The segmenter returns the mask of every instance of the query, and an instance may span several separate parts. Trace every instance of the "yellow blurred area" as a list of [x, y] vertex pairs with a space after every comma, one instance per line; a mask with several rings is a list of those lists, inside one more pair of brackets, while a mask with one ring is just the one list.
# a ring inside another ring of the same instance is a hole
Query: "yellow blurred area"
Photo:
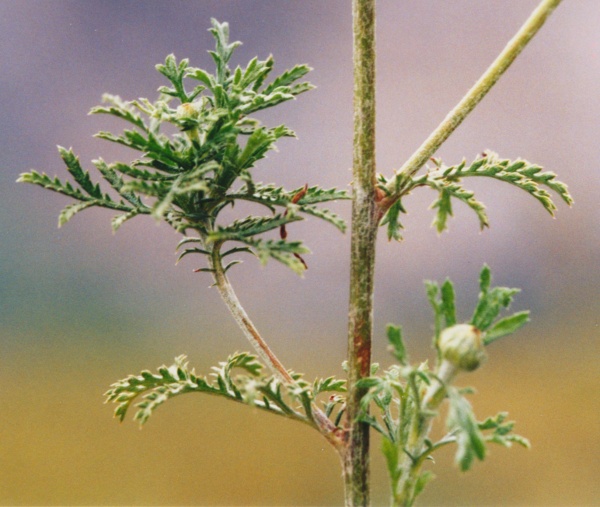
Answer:
[[[309, 428], [241, 405], [195, 393], [171, 400], [155, 413], [141, 431], [129, 418], [121, 426], [111, 416], [112, 406], [103, 405], [101, 394], [110, 382], [128, 372], [129, 357], [119, 357], [117, 349], [99, 350], [95, 357], [81, 347], [57, 349], [48, 347], [22, 353], [15, 349], [3, 356], [0, 377], [2, 391], [0, 503], [4, 505], [342, 505], [343, 499], [338, 458], [322, 438]], [[431, 468], [438, 477], [422, 497], [422, 505], [595, 505], [600, 495], [597, 479], [599, 446], [597, 344], [580, 336], [589, 349], [543, 349], [539, 337], [525, 335], [491, 356], [489, 362], [477, 373], [459, 379], [459, 385], [475, 385], [478, 393], [471, 398], [480, 419], [504, 409], [517, 421], [516, 432], [531, 438], [533, 449], [491, 447], [489, 458], [464, 475], [453, 466], [451, 448], [439, 455]], [[373, 485], [374, 506], [387, 504], [387, 476], [378, 450], [374, 448]]]

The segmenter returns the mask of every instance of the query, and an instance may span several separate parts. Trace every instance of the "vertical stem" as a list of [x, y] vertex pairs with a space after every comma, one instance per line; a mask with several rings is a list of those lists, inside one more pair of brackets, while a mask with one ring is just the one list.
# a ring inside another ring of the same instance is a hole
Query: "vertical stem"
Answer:
[[354, 132], [351, 261], [348, 348], [348, 382], [349, 390], [347, 404], [348, 446], [344, 459], [344, 473], [346, 493], [346, 506], [364, 506], [369, 504], [369, 425], [357, 421], [361, 400], [366, 390], [356, 388], [357, 381], [370, 374], [374, 276], [375, 246], [378, 222], [375, 211], [375, 0], [353, 0], [354, 68]]

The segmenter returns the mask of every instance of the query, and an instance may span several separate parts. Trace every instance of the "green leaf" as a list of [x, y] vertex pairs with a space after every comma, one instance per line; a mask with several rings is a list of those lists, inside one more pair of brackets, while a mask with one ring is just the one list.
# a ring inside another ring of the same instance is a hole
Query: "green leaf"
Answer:
[[[137, 166], [143, 166], [151, 164], [153, 168], [154, 166], [153, 162], [147, 161], [135, 161], [130, 164], [119, 163], [121, 162], [110, 164], [110, 166], [114, 171], [130, 177], [136, 179], [148, 181], [168, 181], [176, 178], [176, 175], [170, 174], [165, 174], [158, 172], [141, 169]], [[172, 168], [169, 168], [169, 172], [171, 172]], [[160, 164], [157, 165], [164, 167]]]
[[[118, 194], [130, 203], [136, 208], [137, 213], [149, 213], [150, 211], [148, 207], [144, 205], [140, 198], [133, 193], [126, 190], [125, 187], [125, 183], [115, 170], [115, 166], [115, 165], [108, 166], [102, 159], [92, 161], [104, 178]], [[116, 165], [118, 168], [124, 164]]]
[[480, 294], [487, 294], [491, 285], [491, 270], [488, 265], [484, 264], [484, 265], [480, 273], [479, 281], [480, 289]]
[[424, 490], [425, 486], [435, 478], [435, 474], [430, 471], [423, 471], [418, 478], [415, 486], [415, 490], [413, 498], [416, 498]]
[[166, 57], [164, 65], [159, 63], [155, 66], [157, 70], [167, 78], [173, 84], [173, 88], [162, 87], [160, 91], [165, 94], [179, 98], [182, 103], [186, 103], [191, 100], [185, 91], [183, 83], [183, 78], [186, 76], [188, 67], [189, 60], [185, 59], [181, 60], [178, 65], [174, 54], [170, 54]]
[[239, 156], [237, 162], [237, 166], [240, 168], [248, 168], [253, 167], [254, 163], [264, 157], [266, 153], [273, 145], [277, 138], [273, 131], [265, 128], [258, 128], [249, 137], [243, 151]]
[[400, 478], [399, 460], [400, 447], [394, 442], [384, 436], [381, 440], [381, 449], [386, 461], [387, 468], [391, 483], [392, 491], [396, 491], [399, 478]]
[[470, 323], [480, 330], [485, 331], [490, 327], [494, 320], [499, 315], [500, 311], [509, 307], [515, 294], [521, 291], [515, 288], [495, 287], [486, 293], [481, 293], [478, 303]]
[[[68, 205], [60, 212], [58, 223], [60, 227], [69, 221], [76, 213], [93, 206], [102, 207], [126, 212], [149, 213], [148, 209], [137, 200], [135, 204], [140, 206], [135, 209], [122, 202], [116, 202], [107, 194], [103, 194], [100, 190], [99, 185], [92, 182], [89, 173], [83, 171], [77, 158], [72, 151], [59, 147], [63, 159], [69, 171], [88, 195], [84, 194], [81, 190], [73, 187], [68, 181], [64, 183], [56, 177], [52, 179], [44, 173], [33, 172], [21, 174], [17, 182], [32, 183], [73, 198], [81, 202]], [[110, 178], [106, 178], [111, 182]]]
[[236, 199], [245, 200], [258, 203], [263, 205], [274, 211], [276, 206], [287, 207], [294, 201], [294, 197], [305, 192], [303, 196], [295, 203], [298, 212], [306, 213], [329, 222], [343, 232], [346, 230], [346, 224], [338, 215], [326, 209], [322, 209], [311, 205], [331, 201], [351, 199], [347, 192], [335, 189], [323, 189], [316, 186], [304, 188], [299, 188], [292, 191], [287, 191], [281, 187], [276, 187], [272, 185], [255, 184], [251, 190], [248, 186], [242, 188], [239, 192], [229, 195], [229, 198]]
[[450, 402], [450, 406], [447, 418], [447, 425], [449, 432], [456, 436], [457, 450], [455, 460], [463, 472], [471, 468], [472, 463], [475, 458], [482, 460], [485, 458], [486, 450], [484, 438], [480, 430], [469, 403], [464, 397], [460, 395], [456, 389], [452, 388], [447, 390]]
[[[355, 386], [360, 389], [366, 389], [367, 393], [362, 398], [360, 404], [361, 410], [359, 416], [360, 419], [369, 424], [393, 441], [395, 441], [398, 430], [397, 424], [401, 421], [396, 421], [392, 416], [391, 411], [391, 407], [397, 403], [398, 397], [406, 397], [406, 389], [401, 379], [406, 379], [414, 374], [412, 368], [404, 368], [397, 365], [393, 365], [379, 376], [372, 376], [359, 379]], [[382, 412], [382, 420], [387, 428], [383, 429], [377, 419], [369, 414], [369, 408], [373, 402]], [[418, 384], [418, 379], [414, 382]]]
[[255, 95], [251, 100], [239, 107], [240, 112], [245, 115], [249, 114], [272, 107], [284, 102], [294, 99], [297, 94], [311, 89], [312, 85], [308, 84], [296, 90], [283, 87], [267, 95], [259, 94]]
[[400, 365], [408, 365], [408, 358], [405, 345], [403, 339], [402, 334], [402, 330], [401, 326], [396, 326], [392, 324], [388, 324], [386, 328], [387, 333], [387, 337], [390, 344], [390, 350]]
[[58, 226], [59, 228], [66, 224], [75, 214], [96, 204], [94, 201], [87, 201], [68, 205], [63, 209], [59, 215], [58, 222]]
[[[309, 385], [302, 380], [300, 375], [294, 374], [297, 383], [293, 386], [284, 386], [272, 377], [262, 376], [263, 365], [257, 361], [256, 356], [246, 353], [236, 353], [213, 369], [212, 380], [196, 375], [194, 370], [190, 370], [185, 356], [179, 356], [173, 365], [159, 367], [156, 374], [146, 370], [137, 375], [131, 375], [111, 385], [106, 394], [106, 401], [116, 403], [115, 416], [122, 421], [131, 407], [137, 402], [134, 417], [140, 424], [144, 424], [159, 406], [173, 397], [190, 392], [202, 392], [223, 397], [238, 402], [245, 403], [270, 412], [314, 424], [309, 407], [310, 401], [305, 389]], [[286, 398], [298, 401], [305, 412], [304, 414], [290, 405]]]
[[445, 321], [445, 326], [450, 327], [456, 324], [457, 320], [456, 318], [455, 299], [455, 295], [454, 288], [452, 283], [448, 278], [441, 287], [441, 298], [442, 310], [444, 315]]
[[387, 225], [387, 236], [389, 241], [393, 240], [402, 241], [403, 237], [400, 231], [404, 227], [399, 220], [400, 213], [407, 213], [403, 207], [400, 198], [388, 209], [380, 224], [381, 225]]
[[443, 328], [444, 311], [440, 294], [440, 287], [436, 282], [427, 280], [425, 282], [427, 298], [434, 312], [434, 321], [435, 325], [434, 340], [434, 348], [437, 349], [437, 344], [439, 340], [440, 334]]
[[302, 275], [306, 269], [305, 265], [298, 256], [309, 253], [311, 251], [298, 241], [272, 240], [265, 240], [253, 238], [243, 238], [242, 241], [251, 247], [253, 252], [264, 266], [269, 258], [271, 258], [285, 265], [291, 269], [297, 274]]
[[152, 197], [162, 197], [169, 193], [172, 187], [172, 183], [163, 181], [128, 180], [130, 181], [125, 182], [121, 188], [123, 192], [135, 194], [140, 194]]
[[263, 233], [281, 227], [281, 226], [295, 221], [302, 220], [301, 217], [288, 213], [289, 214], [278, 214], [271, 217], [257, 217], [251, 216], [241, 220], [235, 221], [230, 225], [226, 227], [220, 227], [215, 231], [208, 236], [208, 242], [233, 240], [242, 241], [249, 237]]
[[506, 421], [508, 414], [505, 412], [501, 412], [493, 417], [489, 417], [484, 421], [478, 423], [478, 426], [481, 431], [487, 431], [492, 430], [492, 434], [486, 434], [485, 439], [486, 441], [499, 444], [505, 447], [511, 447], [514, 442], [526, 448], [530, 448], [530, 444], [529, 440], [519, 435], [512, 433], [515, 424], [514, 421]]
[[260, 61], [256, 58], [253, 58], [249, 63], [243, 73], [240, 68], [237, 68], [233, 83], [235, 89], [241, 91], [251, 86], [253, 91], [256, 91], [260, 85], [271, 71], [272, 70], [274, 61], [272, 55], [265, 61]]
[[311, 71], [313, 69], [306, 65], [301, 64], [295, 66], [291, 69], [286, 71], [276, 78], [263, 90], [263, 93], [268, 95], [274, 91], [278, 88], [283, 87], [288, 87]]
[[[351, 196], [344, 190], [339, 190], [335, 188], [328, 189], [324, 189], [317, 186], [313, 186], [311, 187], [307, 187], [306, 192], [297, 203], [301, 208], [308, 205], [340, 200], [350, 200]], [[303, 189], [298, 188], [289, 193], [294, 196]]]
[[178, 257], [176, 263], [178, 263], [185, 257], [190, 254], [210, 255], [210, 252], [200, 248], [188, 248], [183, 251]]
[[61, 156], [66, 165], [69, 172], [80, 186], [87, 194], [96, 199], [103, 199], [102, 193], [98, 184], [93, 184], [88, 173], [82, 169], [78, 158], [76, 157], [71, 149], [68, 150], [58, 145], [58, 149]]
[[124, 222], [138, 215], [140, 213], [136, 210], [123, 214], [115, 216], [111, 221], [111, 226], [114, 233], [122, 226]]
[[443, 190], [439, 194], [438, 198], [431, 206], [432, 209], [437, 209], [436, 216], [432, 225], [436, 228], [437, 232], [440, 233], [447, 229], [447, 221], [449, 217], [453, 216], [451, 201], [451, 193]]
[[340, 232], [344, 233], [346, 230], [346, 224], [344, 220], [336, 214], [327, 209], [319, 208], [315, 206], [307, 206], [301, 205], [297, 208], [299, 212], [305, 213], [321, 219], [329, 223], [337, 228]]
[[228, 67], [227, 65], [234, 51], [242, 43], [238, 41], [229, 44], [229, 23], [220, 23], [214, 18], [210, 20], [213, 26], [209, 31], [213, 34], [216, 44], [215, 51], [208, 51], [215, 63], [217, 68], [217, 82], [221, 84], [224, 83], [228, 73]]
[[[521, 327], [529, 320], [529, 311], [522, 311], [495, 321], [501, 311], [509, 307], [515, 294], [519, 293], [519, 289], [503, 287], [491, 287], [491, 271], [488, 265], [484, 265], [479, 276], [479, 282], [480, 290], [477, 304], [469, 323], [480, 331], [484, 332], [483, 340], [486, 345], [497, 339], [517, 331]], [[426, 282], [427, 297], [434, 311], [435, 321], [435, 336], [434, 345], [436, 349], [440, 334], [443, 328], [453, 327], [458, 322], [455, 305], [455, 294], [452, 282], [448, 278], [441, 287], [437, 283], [430, 281]]]
[[119, 144], [133, 149], [142, 152], [147, 156], [155, 159], [163, 164], [163, 167], [168, 167], [174, 165], [183, 169], [191, 169], [192, 165], [183, 157], [173, 149], [169, 143], [164, 139], [149, 132], [147, 138], [138, 132], [129, 130], [124, 130], [122, 136], [117, 136], [109, 132], [102, 131], [97, 133], [95, 137]]
[[476, 212], [482, 229], [489, 225], [484, 205], [475, 199], [473, 192], [464, 189], [461, 184], [461, 180], [466, 177], [478, 176], [491, 178], [509, 183], [522, 189], [538, 200], [550, 214], [554, 215], [556, 207], [550, 195], [543, 186], [557, 193], [563, 201], [570, 205], [574, 202], [566, 185], [556, 179], [556, 174], [549, 172], [542, 172], [540, 167], [521, 159], [514, 161], [499, 159], [495, 153], [487, 151], [482, 157], [475, 160], [468, 167], [464, 159], [459, 165], [448, 167], [442, 164], [441, 160], [435, 161], [435, 168], [431, 169], [424, 175], [412, 178], [404, 187], [401, 195], [405, 195], [415, 188], [421, 186], [428, 186], [439, 191], [439, 197], [431, 206], [438, 211], [433, 224], [440, 233], [447, 228], [447, 219], [452, 215], [451, 196], [464, 202]]
[[430, 181], [430, 186], [440, 191], [440, 197], [432, 204], [432, 208], [438, 208], [438, 214], [433, 224], [440, 233], [447, 228], [447, 218], [452, 215], [452, 209], [450, 203], [450, 198], [453, 197], [461, 201], [471, 208], [476, 214], [478, 218], [481, 230], [489, 226], [488, 218], [485, 210], [485, 206], [475, 198], [473, 192], [465, 189], [459, 183], [447, 180], [442, 182], [434, 181]]
[[214, 76], [203, 69], [191, 67], [187, 69], [186, 76], [200, 81], [205, 84], [208, 89], [213, 90], [216, 85], [216, 81]]
[[396, 476], [398, 472], [399, 456], [399, 447], [393, 442], [386, 438], [383, 438], [381, 442], [381, 448], [383, 453], [386, 458], [386, 462], [388, 467], [388, 471], [391, 477]]
[[221, 376], [226, 383], [231, 384], [231, 373], [234, 369], [238, 368], [242, 369], [253, 376], [258, 376], [264, 367], [257, 359], [257, 357], [251, 354], [244, 352], [240, 353], [236, 353], [232, 355], [224, 362], [220, 363], [219, 367], [215, 367], [211, 368], [216, 372], [216, 376]]
[[144, 131], [148, 131], [148, 128], [141, 117], [134, 110], [130, 102], [125, 102], [118, 95], [104, 94], [102, 97], [102, 102], [110, 104], [108, 107], [100, 106], [96, 106], [90, 110], [89, 114], [108, 114], [122, 119], [131, 123]]
[[83, 194], [79, 189], [73, 188], [69, 182], [63, 183], [56, 177], [53, 179], [44, 173], [40, 173], [34, 170], [28, 173], [22, 173], [16, 181], [20, 183], [31, 183], [53, 191], [82, 201], [91, 200], [91, 198]]
[[529, 311], [522, 311], [503, 318], [495, 322], [487, 331], [484, 338], [484, 344], [487, 345], [498, 339], [513, 333], [517, 331], [529, 321]]
[[118, 403], [114, 415], [122, 421], [135, 400], [141, 395], [144, 399], [138, 406], [138, 410], [134, 417], [141, 424], [145, 423], [155, 408], [171, 397], [182, 393], [196, 390], [210, 392], [215, 392], [204, 380], [190, 373], [185, 381], [180, 381], [172, 374], [178, 367], [188, 368], [184, 356], [179, 356], [173, 366], [169, 368], [165, 366], [160, 367], [158, 375], [144, 370], [137, 376], [131, 375], [111, 385], [110, 389], [105, 393], [106, 401]]
[[324, 379], [316, 379], [313, 384], [313, 391], [314, 397], [320, 393], [325, 392], [346, 392], [346, 380], [342, 379], [338, 379], [334, 377], [329, 377]]

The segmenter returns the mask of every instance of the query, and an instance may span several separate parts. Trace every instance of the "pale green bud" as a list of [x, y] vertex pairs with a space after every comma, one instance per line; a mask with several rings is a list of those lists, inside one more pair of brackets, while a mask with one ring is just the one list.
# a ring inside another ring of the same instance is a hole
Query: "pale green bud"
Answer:
[[458, 324], [445, 329], [441, 333], [439, 341], [439, 348], [443, 358], [447, 360], [460, 369], [466, 371], [472, 371], [478, 368], [486, 358], [481, 332], [473, 326], [468, 324]]
[[199, 116], [199, 112], [195, 106], [191, 103], [183, 103], [177, 107], [176, 116], [177, 120], [196, 120]]
[[182, 129], [191, 142], [199, 142], [198, 120], [200, 113], [197, 105], [192, 103], [184, 103], [179, 105], [176, 111], [176, 119], [181, 121]]

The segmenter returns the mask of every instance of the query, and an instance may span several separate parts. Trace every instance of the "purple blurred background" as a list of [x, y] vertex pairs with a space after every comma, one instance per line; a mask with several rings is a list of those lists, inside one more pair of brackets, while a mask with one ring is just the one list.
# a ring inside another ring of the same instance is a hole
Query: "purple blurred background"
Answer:
[[[255, 170], [256, 179], [293, 188], [307, 183], [346, 188], [351, 177], [352, 127], [351, 11], [349, 0], [307, 1], [66, 1], [0, 0], [0, 222], [2, 230], [0, 253], [0, 505], [67, 504], [335, 505], [343, 502], [337, 458], [319, 437], [291, 423], [216, 400], [190, 396], [168, 402], [141, 432], [129, 421], [121, 427], [111, 419], [111, 408], [101, 405], [103, 391], [113, 380], [186, 354], [201, 373], [233, 351], [249, 348], [204, 275], [193, 275], [194, 259], [175, 266], [176, 233], [148, 218], [135, 218], [112, 236], [109, 211], [86, 211], [57, 231], [57, 215], [68, 199], [33, 187], [13, 184], [20, 173], [33, 168], [63, 177], [67, 174], [54, 146], [72, 146], [88, 170], [91, 159], [130, 160], [135, 154], [92, 137], [98, 130], [120, 131], [124, 126], [107, 117], [86, 115], [106, 91], [128, 99], [156, 96], [156, 89], [166, 82], [153, 68], [170, 53], [212, 70], [210, 17], [230, 22], [232, 39], [244, 42], [231, 63], [244, 65], [251, 57], [274, 55], [276, 72], [304, 62], [316, 69], [308, 76], [317, 89], [260, 117], [272, 125], [284, 122], [297, 132], [300, 140], [287, 140]], [[405, 242], [389, 245], [382, 232], [378, 249], [375, 359], [387, 365], [383, 330], [388, 321], [403, 324], [414, 360], [428, 356], [432, 322], [422, 280], [451, 277], [459, 288], [459, 309], [466, 320], [477, 294], [477, 275], [484, 261], [490, 265], [497, 284], [522, 287], [514, 308], [532, 310], [532, 323], [518, 336], [494, 345], [488, 366], [462, 382], [479, 387], [473, 402], [479, 417], [507, 409], [518, 422], [517, 431], [533, 439], [532, 451], [498, 449], [472, 473], [461, 475], [444, 455], [432, 469], [439, 477], [423, 498], [424, 505], [598, 505], [599, 404], [598, 399], [599, 225], [600, 3], [593, 0], [565, 1], [485, 100], [437, 153], [449, 165], [491, 148], [505, 158], [523, 157], [559, 174], [577, 201], [571, 210], [561, 200], [555, 221], [531, 196], [502, 182], [466, 181], [488, 208], [492, 228], [480, 234], [475, 214], [457, 202], [449, 231], [438, 237], [431, 227], [433, 193], [425, 189], [406, 199]], [[537, 4], [530, 0], [424, 0], [420, 2], [378, 0], [378, 170], [387, 176], [402, 164], [488, 66]], [[286, 365], [309, 376], [342, 374], [340, 363], [345, 357], [349, 238], [326, 224], [308, 221], [289, 227], [294, 238], [304, 238], [313, 251], [304, 279], [273, 263], [262, 269], [252, 258], [231, 273], [243, 304]], [[387, 481], [380, 457], [374, 456], [374, 504], [387, 503]], [[336, 203], [335, 210], [349, 218], [349, 203]]]

